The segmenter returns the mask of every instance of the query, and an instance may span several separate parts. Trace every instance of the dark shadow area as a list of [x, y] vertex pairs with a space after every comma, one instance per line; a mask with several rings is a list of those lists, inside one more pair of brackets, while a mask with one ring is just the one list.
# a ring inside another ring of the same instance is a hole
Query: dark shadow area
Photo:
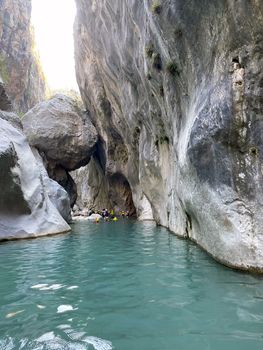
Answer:
[[22, 191], [19, 177], [14, 174], [12, 170], [16, 165], [17, 160], [15, 156], [15, 151], [10, 148], [6, 152], [1, 154], [0, 159], [0, 176], [1, 180], [0, 189], [1, 193], [0, 200], [0, 211], [2, 214], [15, 215], [28, 215], [32, 213], [25, 199]]
[[132, 192], [129, 183], [125, 177], [125, 176], [120, 173], [115, 174], [109, 178], [109, 197], [112, 204], [117, 211], [128, 211], [130, 216], [136, 217], [136, 210], [133, 201], [132, 196]]

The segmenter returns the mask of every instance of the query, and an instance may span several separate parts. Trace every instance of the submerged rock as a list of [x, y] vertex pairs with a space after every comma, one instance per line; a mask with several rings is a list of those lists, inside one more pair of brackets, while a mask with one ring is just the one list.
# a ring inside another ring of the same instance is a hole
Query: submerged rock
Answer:
[[34, 155], [23, 133], [12, 125], [6, 120], [0, 118], [0, 132], [1, 136], [0, 153], [0, 240], [26, 238], [54, 234], [69, 231], [70, 227], [66, 223], [50, 200], [48, 194], [48, 189], [45, 183], [45, 176], [43, 176], [43, 170]]
[[206, 0], [195, 2], [180, 0], [162, 2], [161, 11], [153, 11], [152, 2], [140, 1], [106, 0], [102, 2], [76, 0], [78, 10], [75, 28], [76, 66], [77, 78], [83, 100], [99, 133], [103, 150], [100, 154], [104, 160], [105, 174], [111, 176], [121, 174], [129, 184], [136, 209], [139, 217], [152, 217], [160, 224], [169, 228], [178, 235], [191, 238], [218, 260], [225, 264], [243, 269], [263, 271], [263, 233], [262, 229], [263, 207], [263, 177], [262, 173], [263, 159], [262, 124], [263, 98], [263, 49], [262, 4], [258, 1], [221, 1], [213, 2]]

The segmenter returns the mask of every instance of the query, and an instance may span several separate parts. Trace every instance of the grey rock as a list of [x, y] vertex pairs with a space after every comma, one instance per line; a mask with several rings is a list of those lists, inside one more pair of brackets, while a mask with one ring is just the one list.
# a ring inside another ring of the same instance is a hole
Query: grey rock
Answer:
[[48, 194], [48, 196], [52, 203], [66, 222], [70, 223], [72, 219], [71, 217], [71, 213], [70, 198], [66, 190], [57, 182], [49, 178], [47, 171], [43, 163], [42, 157], [41, 157], [36, 149], [32, 148], [31, 148], [35, 158], [37, 161], [39, 170], [40, 170], [44, 185]]
[[25, 114], [22, 121], [25, 133], [29, 141], [30, 145], [36, 147], [39, 151], [44, 153], [48, 161], [52, 161], [66, 170], [74, 170], [88, 163], [93, 152], [98, 139], [97, 131], [87, 116], [83, 115], [73, 99], [64, 95], [55, 95], [54, 97], [37, 105]]
[[5, 87], [0, 75], [0, 110], [7, 111], [11, 110], [12, 106], [11, 107], [11, 103], [6, 93]]
[[109, 199], [108, 192], [109, 192], [108, 183], [100, 166], [93, 157], [92, 157], [88, 165], [72, 172], [71, 171], [71, 175], [75, 183], [76, 183], [78, 195], [77, 196], [77, 205], [79, 209], [95, 209], [111, 208], [111, 204]]
[[70, 199], [68, 193], [64, 190], [65, 189], [61, 186], [55, 181], [49, 178], [48, 177], [49, 182], [47, 185], [49, 198], [60, 214], [63, 217], [66, 222], [70, 223], [72, 220], [71, 214]]
[[131, 189], [125, 177], [120, 174], [115, 174], [112, 176], [105, 174], [101, 166], [96, 157], [92, 157], [89, 164], [71, 173], [72, 176], [77, 186], [77, 190], [78, 194], [77, 199], [77, 205], [81, 210], [86, 209], [102, 210], [103, 208], [112, 209], [116, 212], [125, 211], [129, 211], [130, 216], [133, 216], [137, 213], [133, 203]]
[[69, 172], [59, 165], [58, 165], [52, 161], [48, 161], [46, 165], [49, 176], [64, 188], [68, 194], [68, 195], [70, 199], [70, 205], [72, 209], [77, 199], [77, 187], [74, 181]]
[[48, 192], [44, 182], [39, 163], [35, 158], [31, 149], [25, 137], [22, 132], [14, 127], [8, 122], [0, 118], [0, 132], [1, 136], [0, 151], [0, 217], [0, 240], [16, 239], [33, 237], [54, 234], [69, 231], [70, 227], [66, 223], [48, 197]]
[[5, 112], [0, 110], [0, 118], [7, 121], [15, 128], [21, 131], [23, 131], [23, 127], [20, 119], [15, 113], [11, 112]]
[[78, 11], [75, 26], [75, 50], [77, 78], [83, 100], [99, 133], [102, 145], [99, 156], [107, 177], [121, 174], [129, 183], [138, 217], [153, 217], [157, 223], [167, 227], [178, 235], [191, 238], [218, 260], [227, 265], [243, 269], [263, 271], [263, 236], [262, 227], [263, 207], [262, 202], [263, 118], [263, 29], [262, 25], [263, 5], [262, 1], [214, 1], [204, 0], [196, 1], [174, 0], [162, 3], [162, 11], [158, 14], [151, 12], [151, 2], [135, 0], [128, 1], [118, 0], [114, 1], [76, 0]]
[[[39, 62], [39, 58], [35, 55], [34, 48], [34, 36], [31, 25], [31, 1], [19, 0], [0, 0], [0, 75], [5, 85], [6, 94], [8, 95], [15, 111], [21, 113], [25, 113], [28, 109], [33, 107], [37, 103], [44, 99], [46, 94], [46, 82], [41, 68]], [[5, 110], [10, 109], [10, 105], [5, 108], [0, 108]], [[0, 88], [0, 97], [1, 95], [1, 86]]]

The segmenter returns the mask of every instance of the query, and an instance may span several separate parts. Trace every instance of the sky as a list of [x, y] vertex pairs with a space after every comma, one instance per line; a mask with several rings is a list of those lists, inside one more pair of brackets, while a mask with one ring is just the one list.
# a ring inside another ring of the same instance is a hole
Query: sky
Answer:
[[32, 21], [35, 31], [35, 36], [36, 46], [39, 53], [42, 66], [45, 75], [49, 86], [51, 90], [64, 90], [73, 89], [78, 90], [75, 76], [74, 57], [73, 25], [76, 12], [75, 0], [32, 0]]

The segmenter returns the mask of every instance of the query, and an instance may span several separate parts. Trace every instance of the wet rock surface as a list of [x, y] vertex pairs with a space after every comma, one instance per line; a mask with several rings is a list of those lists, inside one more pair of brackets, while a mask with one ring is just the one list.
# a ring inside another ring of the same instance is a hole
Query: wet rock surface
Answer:
[[152, 216], [158, 223], [167, 227], [177, 234], [195, 241], [217, 259], [225, 264], [243, 269], [263, 271], [262, 192], [262, 162], [263, 58], [263, 2], [246, 0], [213, 2], [206, 0], [187, 2], [183, 0], [162, 1], [157, 12], [152, 1], [122, 0], [100, 2], [93, 0], [77, 0], [78, 13], [75, 28], [76, 65], [77, 77], [82, 97], [101, 138], [102, 150], [100, 154], [107, 176], [121, 175], [129, 184], [138, 216], [143, 218]]
[[0, 119], [0, 131], [1, 135], [0, 152], [0, 190], [1, 194], [0, 201], [0, 240], [27, 238], [69, 231], [71, 229], [61, 216], [49, 198], [50, 185], [47, 186], [48, 178], [43, 165], [35, 157], [25, 137], [20, 129], [15, 127], [6, 120], [8, 116], [4, 119], [1, 116], [5, 113], [1, 111]]

